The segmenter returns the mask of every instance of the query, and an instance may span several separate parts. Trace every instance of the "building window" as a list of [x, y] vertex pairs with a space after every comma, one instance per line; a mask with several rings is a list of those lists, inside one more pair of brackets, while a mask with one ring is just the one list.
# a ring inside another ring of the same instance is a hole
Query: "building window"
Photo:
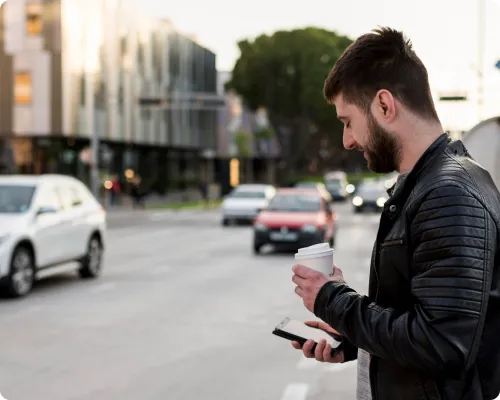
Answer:
[[28, 35], [33, 36], [37, 36], [42, 33], [43, 25], [43, 12], [42, 3], [34, 2], [28, 2], [26, 5], [26, 31]]
[[32, 87], [31, 74], [28, 72], [18, 72], [15, 74], [14, 87], [14, 99], [16, 105], [30, 105], [32, 101]]

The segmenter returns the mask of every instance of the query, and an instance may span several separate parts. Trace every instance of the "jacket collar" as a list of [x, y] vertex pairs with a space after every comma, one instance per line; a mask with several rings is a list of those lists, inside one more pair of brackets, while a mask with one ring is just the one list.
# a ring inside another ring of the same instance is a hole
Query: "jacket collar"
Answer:
[[399, 214], [400, 208], [398, 204], [404, 203], [410, 194], [416, 183], [419, 176], [424, 172], [426, 168], [433, 159], [444, 151], [451, 141], [450, 136], [446, 133], [444, 133], [433, 142], [423, 154], [401, 184], [394, 184], [388, 191], [390, 197], [384, 207], [384, 212], [387, 212], [390, 217], [394, 218]]

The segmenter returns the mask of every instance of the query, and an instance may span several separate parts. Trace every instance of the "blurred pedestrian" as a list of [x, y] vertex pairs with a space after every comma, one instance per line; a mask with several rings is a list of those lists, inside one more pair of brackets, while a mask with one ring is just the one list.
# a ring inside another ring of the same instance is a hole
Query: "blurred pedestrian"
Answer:
[[136, 176], [132, 179], [131, 184], [131, 188], [130, 192], [132, 199], [133, 207], [134, 209], [141, 208], [145, 208], [144, 199], [144, 194], [141, 185], [141, 180], [140, 176]]
[[208, 200], [209, 202], [208, 195], [208, 183], [206, 179], [202, 179], [199, 184], [199, 188], [202, 199], [203, 206], [204, 208], [208, 208]]
[[111, 204], [112, 206], [116, 206], [120, 204], [121, 189], [121, 185], [119, 181], [118, 177], [116, 174], [111, 177], [111, 183], [112, 183], [110, 191], [110, 196]]
[[333, 276], [326, 276], [304, 266], [294, 265], [293, 280], [305, 306], [324, 322], [318, 326], [325, 330], [336, 330], [343, 338], [342, 350], [334, 359], [330, 355], [330, 348], [321, 342], [312, 352], [312, 343], [306, 343], [302, 350], [306, 357], [329, 362], [345, 362], [358, 359], [358, 380], [357, 399], [401, 400], [424, 399], [476, 400], [496, 398], [500, 392], [500, 274], [500, 195], [488, 172], [473, 160], [460, 140], [452, 142], [444, 131], [435, 109], [425, 67], [401, 32], [386, 27], [357, 38], [338, 60], [325, 82], [324, 93], [326, 100], [335, 105], [338, 117], [344, 124], [343, 141], [346, 149], [362, 151], [371, 170], [382, 173], [398, 171], [400, 175], [383, 210], [372, 258], [368, 295], [359, 294], [344, 281], [341, 270], [335, 266]]

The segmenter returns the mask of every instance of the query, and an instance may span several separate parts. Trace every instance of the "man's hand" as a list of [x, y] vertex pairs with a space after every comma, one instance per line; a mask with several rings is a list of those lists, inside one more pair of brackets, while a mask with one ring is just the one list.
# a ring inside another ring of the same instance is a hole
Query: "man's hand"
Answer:
[[292, 280], [297, 286], [294, 291], [303, 299], [304, 304], [309, 311], [314, 312], [314, 304], [317, 296], [321, 288], [329, 281], [333, 281], [344, 282], [342, 271], [334, 265], [333, 270], [333, 274], [329, 276], [305, 266], [297, 264], [293, 268], [294, 275], [293, 275]]
[[[312, 349], [314, 345], [314, 340], [308, 340], [302, 347], [299, 342], [293, 341], [292, 346], [298, 350], [302, 349], [303, 353], [306, 358], [314, 358], [318, 361], [322, 362], [335, 363], [340, 363], [344, 362], [344, 355], [342, 351], [341, 351], [333, 356], [331, 354], [332, 347], [324, 341], [326, 340], [322, 340], [317, 344], [314, 353]], [[306, 321], [305, 324], [312, 327], [321, 329], [328, 333], [339, 335], [337, 331], [336, 331], [327, 324], [323, 322], [315, 321]]]

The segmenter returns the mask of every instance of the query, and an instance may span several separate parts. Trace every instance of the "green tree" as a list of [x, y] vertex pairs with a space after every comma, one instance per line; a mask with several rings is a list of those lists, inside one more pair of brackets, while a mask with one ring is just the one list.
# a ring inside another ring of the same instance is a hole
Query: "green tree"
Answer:
[[324, 29], [311, 27], [290, 31], [279, 31], [270, 36], [262, 35], [253, 40], [242, 40], [238, 44], [241, 55], [235, 65], [231, 79], [227, 84], [226, 88], [239, 94], [250, 109], [255, 110], [262, 106], [267, 109], [271, 124], [276, 132], [288, 170], [294, 173], [305, 170], [311, 160], [318, 152], [322, 138], [328, 137], [333, 147], [340, 147], [342, 127], [337, 119], [334, 109], [325, 102], [322, 92], [324, 81], [334, 63], [351, 42], [349, 38]]
[[233, 133], [233, 135], [238, 154], [238, 156], [243, 157], [247, 157], [251, 154], [250, 143], [250, 138], [249, 134], [245, 131], [238, 131]]
[[256, 138], [257, 138], [261, 140], [271, 140], [275, 135], [275, 133], [273, 129], [269, 128], [262, 128], [258, 130], [255, 133]]

